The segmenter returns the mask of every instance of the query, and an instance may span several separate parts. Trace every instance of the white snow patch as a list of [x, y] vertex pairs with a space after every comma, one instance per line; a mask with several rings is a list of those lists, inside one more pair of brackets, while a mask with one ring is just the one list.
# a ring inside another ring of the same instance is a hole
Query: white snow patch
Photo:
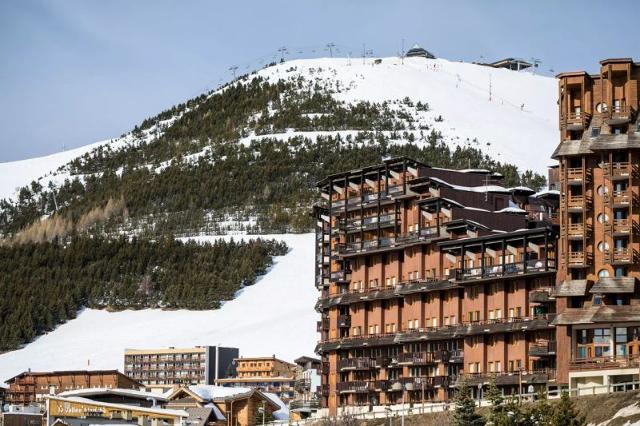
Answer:
[[[314, 286], [314, 234], [285, 234], [260, 236], [285, 241], [291, 250], [286, 256], [274, 258], [274, 266], [253, 285], [243, 289], [235, 299], [227, 302], [219, 310], [203, 311], [146, 309], [137, 311], [130, 310], [113, 313], [102, 310], [84, 309], [77, 317], [20, 349], [0, 355], [0, 382], [27, 370], [39, 371], [75, 369], [123, 369], [124, 348], [185, 347], [220, 344], [239, 348], [243, 356], [277, 355], [281, 359], [292, 361], [303, 354], [312, 353], [317, 342], [316, 324], [317, 316], [314, 307], [318, 294]], [[212, 241], [231, 236], [194, 238], [199, 241]], [[256, 238], [259, 236], [247, 236], [242, 239]]]

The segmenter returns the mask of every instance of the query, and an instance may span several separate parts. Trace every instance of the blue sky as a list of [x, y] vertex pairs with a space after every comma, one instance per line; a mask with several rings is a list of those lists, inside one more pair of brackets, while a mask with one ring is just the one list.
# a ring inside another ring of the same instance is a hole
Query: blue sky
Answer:
[[[584, 69], [596, 71], [598, 60], [607, 57], [631, 56], [640, 61], [640, 25], [634, 22], [637, 5], [634, 1], [616, 1], [615, 11], [629, 10], [628, 15], [614, 16], [606, 2], [572, 1], [507, 1], [315, 0], [239, 0], [235, 1], [121, 0], [1, 0], [0, 10], [0, 162], [47, 154], [120, 135], [147, 117], [215, 86], [231, 77], [229, 66], [238, 65], [240, 71], [252, 69], [273, 58], [279, 46], [287, 46], [291, 56], [311, 57], [329, 54], [322, 49], [330, 41], [339, 46], [339, 55], [360, 54], [363, 42], [379, 56], [398, 54], [403, 38], [407, 48], [416, 41], [440, 57], [455, 60], [490, 60], [508, 56], [542, 59], [542, 72]], [[604, 17], [609, 17], [612, 23], [629, 21], [627, 25], [608, 26]]]

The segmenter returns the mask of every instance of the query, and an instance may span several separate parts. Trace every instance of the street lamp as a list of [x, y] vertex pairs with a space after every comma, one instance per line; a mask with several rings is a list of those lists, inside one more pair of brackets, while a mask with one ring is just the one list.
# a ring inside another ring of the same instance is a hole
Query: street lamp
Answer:
[[400, 381], [396, 382], [392, 385], [392, 390], [397, 391], [402, 391], [402, 398], [401, 421], [401, 426], [404, 426], [405, 408], [405, 399], [404, 390], [408, 391], [412, 391], [414, 388], [414, 384], [411, 382], [406, 383], [403, 387], [403, 385]]
[[482, 407], [481, 406], [482, 394], [481, 396], [483, 385], [481, 381], [477, 386], [478, 390], [478, 407]]

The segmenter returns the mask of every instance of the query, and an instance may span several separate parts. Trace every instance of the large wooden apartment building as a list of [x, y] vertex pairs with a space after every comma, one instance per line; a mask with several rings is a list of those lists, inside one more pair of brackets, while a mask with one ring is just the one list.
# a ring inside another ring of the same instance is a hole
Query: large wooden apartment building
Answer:
[[563, 349], [557, 353], [558, 380], [576, 387], [629, 381], [638, 377], [640, 338], [640, 295], [637, 284], [640, 273], [638, 254], [640, 249], [639, 210], [640, 123], [638, 117], [640, 90], [640, 65], [627, 58], [601, 60], [599, 73], [573, 72], [559, 74], [559, 116], [561, 141], [553, 155], [559, 162], [561, 235], [559, 244], [560, 260], [558, 275], [557, 307], [559, 314], [556, 324], [558, 346]]
[[430, 167], [408, 158], [394, 158], [370, 167], [329, 176], [318, 185], [326, 202], [317, 207], [316, 285], [321, 292], [317, 307], [322, 316], [317, 326], [321, 336], [317, 349], [322, 358], [322, 403], [334, 415], [340, 406], [393, 404], [405, 401], [449, 400], [459, 378], [465, 374], [474, 384], [487, 382], [492, 374], [507, 392], [516, 392], [520, 385], [546, 386], [555, 384], [555, 330], [551, 323], [555, 314], [554, 288], [558, 258], [556, 247], [558, 193], [551, 191], [536, 194], [527, 188], [505, 188], [499, 175], [483, 170], [449, 170]]
[[42, 403], [45, 397], [67, 391], [90, 388], [105, 388], [138, 389], [143, 386], [138, 382], [128, 377], [116, 370], [74, 370], [71, 371], [33, 372], [29, 371], [24, 372], [8, 380], [9, 387], [6, 392], [6, 403], [13, 405], [28, 405], [34, 403]]

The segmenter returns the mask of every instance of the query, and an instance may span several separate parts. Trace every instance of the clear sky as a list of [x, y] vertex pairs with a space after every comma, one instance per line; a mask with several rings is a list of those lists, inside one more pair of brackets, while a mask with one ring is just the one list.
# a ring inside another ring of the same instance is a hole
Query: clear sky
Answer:
[[545, 73], [582, 69], [595, 71], [601, 58], [625, 56], [640, 60], [640, 25], [638, 21], [638, 3], [632, 0], [611, 2], [538, 0], [533, 1], [451, 0], [444, 1], [410, 0], [241, 0], [225, 1], [129, 0], [1, 0], [0, 11], [0, 162], [48, 154], [120, 135], [144, 119], [230, 79], [229, 67], [237, 64], [239, 72], [251, 70], [279, 56], [276, 49], [285, 45], [290, 53], [284, 57], [308, 57], [329, 56], [324, 46], [331, 41], [337, 45], [338, 56], [361, 55], [363, 42], [377, 57], [398, 54], [403, 38], [407, 48], [416, 42], [441, 57], [453, 60], [493, 60], [508, 56], [542, 59], [541, 71]]

